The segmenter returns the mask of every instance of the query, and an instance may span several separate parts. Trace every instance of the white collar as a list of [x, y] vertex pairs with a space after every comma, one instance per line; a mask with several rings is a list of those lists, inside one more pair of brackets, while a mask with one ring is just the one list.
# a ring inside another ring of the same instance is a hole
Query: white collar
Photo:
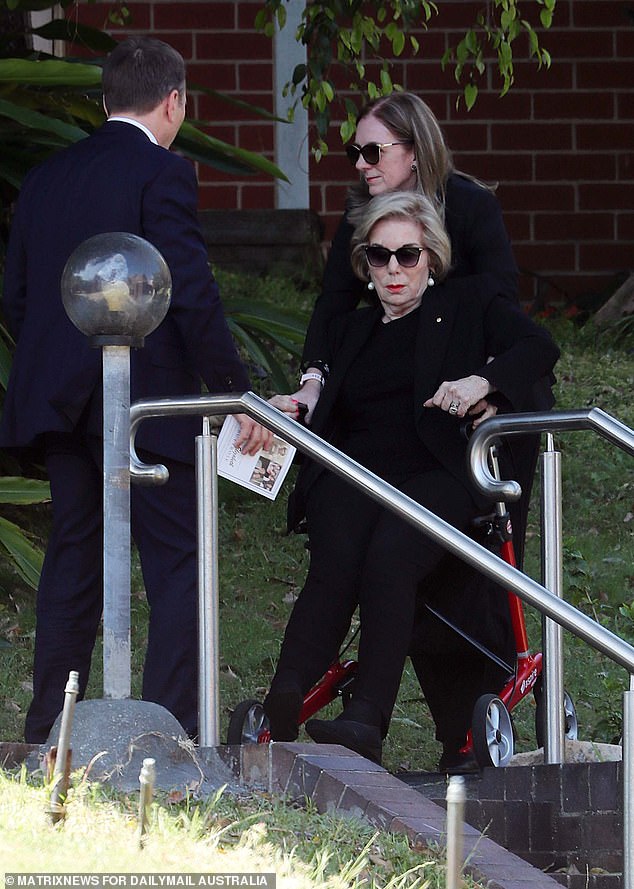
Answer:
[[154, 134], [143, 124], [137, 120], [122, 116], [113, 115], [108, 118], [108, 121], [117, 121], [132, 124], [144, 132], [151, 142], [158, 145], [158, 141]]

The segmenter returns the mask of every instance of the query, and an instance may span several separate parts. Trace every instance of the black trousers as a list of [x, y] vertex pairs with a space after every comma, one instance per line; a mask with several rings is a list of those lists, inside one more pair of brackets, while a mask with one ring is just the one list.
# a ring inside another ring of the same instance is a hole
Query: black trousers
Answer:
[[[372, 702], [380, 710], [383, 733], [387, 731], [411, 641], [419, 583], [438, 565], [445, 552], [439, 544], [335, 475], [324, 472], [309, 493], [307, 512], [310, 546], [310, 565], [305, 585], [296, 602], [286, 629], [276, 675], [293, 674], [298, 677], [304, 693], [317, 681], [335, 659], [348, 630], [355, 607], [359, 606], [361, 627], [358, 655], [358, 672], [352, 697]], [[466, 531], [476, 513], [476, 507], [468, 491], [446, 470], [439, 468], [394, 481], [397, 487], [455, 527]]]
[[[28, 743], [44, 743], [63, 704], [65, 687], [70, 669], [79, 671], [80, 699], [86, 691], [93, 649], [103, 608], [103, 572], [102, 441], [77, 431], [71, 434], [49, 434], [45, 441], [46, 464], [51, 485], [53, 521], [38, 592], [33, 685], [33, 699], [26, 717], [25, 736]], [[139, 550], [150, 613], [142, 692], [143, 699], [161, 704], [174, 714], [191, 736], [197, 732], [197, 557], [195, 479], [194, 466], [144, 454], [141, 459], [167, 464], [171, 476], [166, 485], [155, 487], [131, 486], [131, 533]]]

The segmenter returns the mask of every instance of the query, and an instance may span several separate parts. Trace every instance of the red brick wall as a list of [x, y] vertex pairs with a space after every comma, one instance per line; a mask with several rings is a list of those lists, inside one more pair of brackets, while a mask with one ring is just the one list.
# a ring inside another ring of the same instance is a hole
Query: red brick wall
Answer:
[[[610, 285], [618, 274], [633, 268], [634, 212], [634, 90], [634, 33], [633, 4], [618, 0], [558, 0], [553, 28], [541, 36], [553, 59], [551, 70], [540, 70], [526, 59], [526, 43], [517, 46], [516, 83], [505, 99], [498, 98], [499, 80], [492, 65], [472, 112], [456, 106], [457, 91], [451, 70], [441, 71], [439, 60], [448, 41], [455, 42], [484, 2], [444, 1], [428, 32], [420, 34], [420, 56], [398, 60], [393, 78], [425, 97], [442, 123], [459, 168], [499, 184], [499, 197], [522, 272], [522, 297], [571, 302]], [[272, 111], [272, 43], [252, 27], [260, 0], [192, 0], [188, 2], [128, 0], [133, 19], [128, 31], [151, 33], [175, 45], [187, 59], [190, 84], [200, 83]], [[215, 98], [192, 93], [189, 98], [188, 116], [210, 120], [209, 133], [239, 146], [273, 156], [273, 126]], [[327, 239], [332, 236], [353, 173], [341, 150], [337, 128], [333, 123], [330, 154], [321, 164], [310, 163], [310, 205], [325, 222]], [[201, 207], [249, 209], [274, 206], [274, 190], [270, 179], [259, 175], [244, 180], [201, 168]], [[103, 27], [108, 3], [80, 6], [82, 19]], [[524, 12], [532, 12], [533, 1], [525, 0]]]

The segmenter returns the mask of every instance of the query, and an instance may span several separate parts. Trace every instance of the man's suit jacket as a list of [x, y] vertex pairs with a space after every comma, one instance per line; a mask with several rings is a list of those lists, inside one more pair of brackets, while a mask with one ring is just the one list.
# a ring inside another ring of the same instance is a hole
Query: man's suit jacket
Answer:
[[[461, 421], [438, 408], [424, 408], [423, 403], [432, 396], [443, 381], [455, 380], [474, 374], [485, 376], [498, 390], [495, 397], [501, 400], [506, 411], [534, 411], [534, 382], [551, 371], [559, 356], [559, 350], [548, 333], [508, 300], [500, 296], [472, 292], [468, 279], [454, 280], [426, 289], [420, 309], [415, 358], [415, 392], [412, 407], [419, 437], [440, 463], [467, 486], [471, 488], [466, 461], [466, 440], [460, 430]], [[311, 427], [314, 432], [337, 445], [338, 436], [333, 409], [348, 369], [367, 341], [375, 324], [382, 314], [382, 310], [368, 307], [351, 312], [333, 321], [329, 330], [333, 362], [331, 372], [314, 412]], [[324, 469], [312, 460], [302, 464], [289, 509], [289, 525], [293, 529], [303, 517], [308, 490]], [[486, 505], [485, 499], [476, 496], [476, 502]]]
[[[142, 129], [125, 122], [109, 121], [88, 138], [53, 156], [27, 176], [20, 194], [9, 241], [4, 278], [4, 313], [17, 346], [0, 429], [0, 446], [32, 446], [42, 432], [71, 430], [88, 407], [90, 430], [100, 434], [101, 398], [101, 355], [68, 319], [61, 301], [60, 282], [65, 263], [78, 245], [93, 235], [113, 231], [125, 231], [147, 239], [161, 252], [170, 269], [173, 284], [171, 304], [166, 318], [131, 357], [131, 398], [201, 394], [201, 378], [211, 391], [248, 390], [249, 380], [230, 335], [216, 284], [209, 269], [206, 246], [197, 219], [197, 183], [191, 163], [150, 141]], [[195, 417], [142, 423], [137, 444], [162, 456], [192, 461], [194, 436], [201, 430]]]

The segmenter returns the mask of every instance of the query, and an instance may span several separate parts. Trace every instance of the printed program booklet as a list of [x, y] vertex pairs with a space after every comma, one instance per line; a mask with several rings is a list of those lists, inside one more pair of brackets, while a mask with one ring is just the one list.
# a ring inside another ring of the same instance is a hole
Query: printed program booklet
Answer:
[[295, 447], [274, 435], [270, 448], [266, 450], [262, 448], [254, 455], [243, 454], [235, 445], [239, 432], [239, 423], [233, 415], [227, 415], [218, 437], [217, 454], [217, 470], [219, 475], [260, 494], [272, 500], [276, 498], [291, 465], [296, 451]]

